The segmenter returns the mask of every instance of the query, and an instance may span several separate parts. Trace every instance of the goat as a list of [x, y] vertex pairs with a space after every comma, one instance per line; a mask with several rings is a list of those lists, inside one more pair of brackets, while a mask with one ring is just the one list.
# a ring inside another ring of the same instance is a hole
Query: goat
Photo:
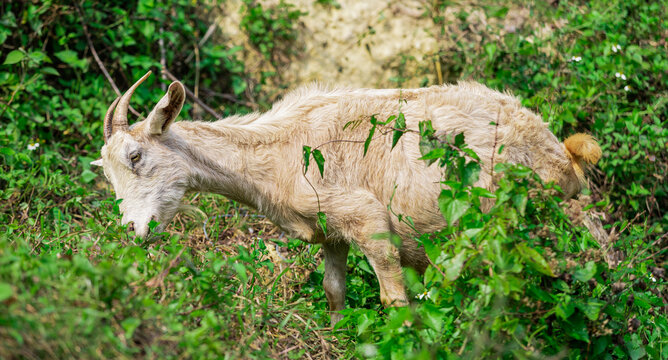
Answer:
[[[346, 262], [350, 244], [355, 243], [368, 259], [378, 277], [381, 302], [388, 307], [408, 304], [401, 266], [410, 266], [421, 272], [429, 265], [426, 255], [413, 238], [415, 232], [433, 232], [447, 225], [436, 202], [441, 189], [442, 169], [420, 159], [419, 134], [407, 132], [392, 151], [390, 136], [375, 136], [364, 156], [362, 144], [371, 129], [367, 121], [373, 114], [381, 120], [402, 111], [408, 128], [417, 128], [418, 122], [429, 119], [438, 134], [464, 133], [469, 147], [478, 154], [484, 166], [476, 186], [493, 188], [490, 161], [518, 163], [531, 167], [544, 181], [555, 181], [568, 197], [575, 195], [585, 183], [583, 169], [587, 163], [595, 163], [602, 156], [599, 146], [589, 135], [577, 134], [560, 143], [540, 118], [522, 106], [516, 98], [472, 82], [415, 89], [394, 90], [331, 88], [315, 84], [302, 87], [288, 94], [267, 112], [231, 117], [214, 122], [174, 122], [185, 101], [185, 88], [180, 82], [174, 82], [145, 120], [128, 126], [127, 114], [130, 98], [137, 87], [149, 76], [150, 71], [110, 105], [104, 120], [104, 145], [96, 165], [101, 165], [121, 202], [122, 224], [129, 224], [138, 236], [147, 236], [150, 220], [159, 221], [159, 232], [176, 214], [186, 193], [195, 191], [217, 193], [255, 208], [292, 237], [323, 246], [325, 262], [324, 286], [333, 324], [340, 320], [345, 298]], [[302, 145], [319, 146], [325, 159], [323, 178], [313, 166], [303, 174]], [[414, 221], [414, 230], [387, 211], [391, 199], [393, 212], [410, 216]], [[319, 210], [327, 215], [326, 235], [317, 224]], [[390, 242], [391, 233], [403, 239], [398, 248]], [[345, 126], [354, 121], [359, 126]]]

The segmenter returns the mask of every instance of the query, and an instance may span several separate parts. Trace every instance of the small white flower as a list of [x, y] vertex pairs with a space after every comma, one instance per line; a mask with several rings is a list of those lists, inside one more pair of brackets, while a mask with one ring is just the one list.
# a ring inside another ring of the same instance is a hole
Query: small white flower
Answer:
[[423, 291], [425, 292], [416, 295], [416, 298], [421, 300], [425, 298], [429, 299], [430, 298], [429, 294], [427, 290]]
[[616, 72], [615, 75], [615, 77], [620, 78], [623, 80], [626, 80], [627, 79], [626, 75], [622, 73]]
[[30, 143], [28, 146], [28, 150], [33, 151], [37, 149], [40, 145], [39, 142], [33, 142], [35, 143]]
[[650, 278], [652, 282], [656, 282], [657, 281], [655, 277], [652, 275], [650, 275]]
[[624, 85], [624, 90], [626, 91], [630, 91], [630, 86], [626, 85], [625, 87]]
[[621, 51], [621, 46], [618, 44], [616, 44], [612, 46], [612, 51], [616, 53], [617, 52]]
[[572, 56], [570, 60], [570, 62], [579, 62], [583, 59], [579, 56]]

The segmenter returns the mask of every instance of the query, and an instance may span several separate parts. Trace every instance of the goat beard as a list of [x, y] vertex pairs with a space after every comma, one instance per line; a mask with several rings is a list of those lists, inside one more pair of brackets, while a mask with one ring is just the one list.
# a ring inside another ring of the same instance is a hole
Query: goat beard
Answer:
[[178, 207], [176, 214], [181, 213], [187, 216], [203, 221], [207, 219], [207, 217], [206, 213], [202, 211], [202, 210], [195, 206], [183, 204]]

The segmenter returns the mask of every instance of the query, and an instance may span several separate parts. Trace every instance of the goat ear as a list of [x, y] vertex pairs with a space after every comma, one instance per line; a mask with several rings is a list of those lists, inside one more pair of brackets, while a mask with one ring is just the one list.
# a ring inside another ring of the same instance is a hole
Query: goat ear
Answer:
[[180, 82], [176, 81], [169, 86], [167, 93], [158, 103], [153, 110], [148, 116], [146, 120], [149, 125], [149, 130], [150, 134], [157, 135], [164, 133], [179, 114], [185, 101], [186, 95], [184, 86]]
[[578, 133], [571, 136], [564, 141], [564, 145], [570, 154], [581, 166], [587, 164], [595, 164], [601, 157], [602, 153], [600, 147], [594, 138], [588, 134]]
[[103, 165], [101, 157], [100, 159], [95, 160], [91, 162], [90, 161], [90, 165], [102, 167]]

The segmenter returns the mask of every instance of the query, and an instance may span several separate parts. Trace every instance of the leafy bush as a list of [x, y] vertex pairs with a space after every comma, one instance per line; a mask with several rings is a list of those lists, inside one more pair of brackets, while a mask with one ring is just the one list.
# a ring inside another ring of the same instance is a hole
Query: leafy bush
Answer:
[[[639, 212], [646, 212], [654, 222], [661, 222], [660, 233], [667, 225], [668, 190], [664, 176], [668, 171], [668, 138], [666, 90], [668, 86], [668, 61], [665, 35], [668, 25], [660, 16], [668, 10], [666, 2], [622, 1], [560, 2], [557, 8], [544, 7], [534, 15], [536, 24], [545, 24], [538, 34], [530, 26], [513, 32], [502, 31], [501, 27], [494, 28], [478, 42], [456, 41], [456, 48], [444, 49], [440, 57], [449, 79], [477, 79], [497, 89], [507, 89], [524, 99], [523, 103], [540, 113], [558, 137], [563, 138], [574, 132], [589, 132], [599, 140], [604, 154], [598, 166], [602, 172], [593, 174], [595, 198], [612, 213], [611, 221], [632, 218]], [[504, 18], [508, 11], [508, 7], [487, 7], [488, 16]], [[442, 21], [446, 6], [435, 6], [432, 15], [436, 21]], [[459, 16], [466, 19], [470, 14], [463, 12]]]
[[[430, 124], [421, 125], [424, 158], [436, 161], [447, 168], [439, 201], [442, 213], [450, 225], [438, 233], [421, 235], [419, 239], [434, 266], [428, 268], [423, 278], [412, 272], [407, 273], [408, 287], [418, 300], [412, 307], [387, 309], [383, 315], [376, 310], [352, 309], [345, 311], [347, 315], [338, 326], [356, 325], [356, 331], [348, 332], [349, 337], [359, 337], [358, 355], [372, 358], [446, 358], [453, 357], [488, 358], [492, 357], [541, 358], [552, 354], [569, 358], [596, 357], [664, 358], [668, 355], [665, 338], [668, 326], [665, 315], [666, 272], [654, 258], [659, 253], [650, 242], [637, 241], [656, 230], [634, 225], [628, 237], [615, 244], [615, 251], [629, 255], [620, 265], [611, 260], [609, 249], [602, 247], [585, 228], [575, 226], [564, 212], [559, 190], [552, 184], [544, 184], [532, 170], [519, 165], [497, 164], [495, 170], [498, 188], [494, 193], [474, 186], [480, 170], [477, 155], [467, 148], [462, 133], [443, 142], [434, 137]], [[482, 204], [492, 198], [495, 202], [490, 211], [482, 212]], [[412, 219], [404, 219], [409, 226]]]

